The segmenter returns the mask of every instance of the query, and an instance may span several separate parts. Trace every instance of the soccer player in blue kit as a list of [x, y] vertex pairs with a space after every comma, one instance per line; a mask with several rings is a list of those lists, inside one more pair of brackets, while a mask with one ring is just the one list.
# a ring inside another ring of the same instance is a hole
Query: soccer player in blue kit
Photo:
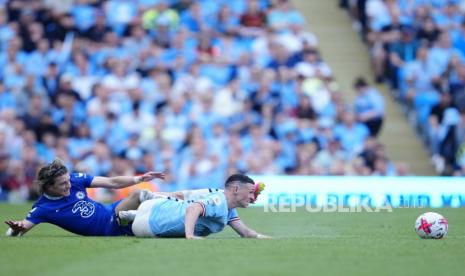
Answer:
[[176, 198], [166, 197], [157, 198], [145, 201], [140, 205], [137, 211], [132, 225], [132, 229], [135, 235], [141, 237], [184, 237], [188, 239], [199, 239], [212, 233], [216, 233], [222, 231], [226, 225], [230, 225], [233, 229], [243, 237], [262, 238], [269, 238], [250, 229], [242, 223], [234, 223], [239, 221], [235, 207], [245, 208], [256, 199], [256, 186], [254, 182], [250, 177], [240, 174], [233, 174], [226, 181], [224, 191], [212, 191], [211, 192], [192, 200], [180, 200]]
[[108, 206], [94, 201], [87, 196], [86, 188], [100, 188], [118, 189], [134, 185], [140, 182], [145, 182], [157, 178], [164, 179], [164, 173], [148, 172], [140, 176], [121, 176], [111, 177], [91, 176], [84, 173], [69, 173], [67, 167], [58, 159], [56, 159], [39, 170], [36, 182], [42, 194], [34, 205], [25, 219], [20, 221], [5, 221], [10, 227], [7, 232], [7, 236], [21, 236], [39, 223], [51, 223], [75, 234], [89, 236], [110, 236], [133, 235], [130, 226], [120, 226], [117, 221], [117, 213], [124, 210], [136, 209], [144, 199], [145, 191], [136, 190], [127, 197]]

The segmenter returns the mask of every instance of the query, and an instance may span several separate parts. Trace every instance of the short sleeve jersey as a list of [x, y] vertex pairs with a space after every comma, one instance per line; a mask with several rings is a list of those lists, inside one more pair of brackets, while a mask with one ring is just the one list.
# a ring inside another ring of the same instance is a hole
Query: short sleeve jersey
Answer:
[[197, 203], [201, 205], [202, 209], [201, 215], [198, 219], [194, 229], [194, 234], [198, 236], [205, 236], [222, 231], [228, 222], [237, 218], [237, 213], [234, 209], [228, 210], [227, 202], [223, 192], [212, 192], [192, 201], [184, 201], [170, 198], [162, 200], [154, 206], [151, 212], [149, 223], [151, 230], [156, 236], [165, 237], [183, 237], [185, 234], [185, 215], [187, 207], [191, 204]]
[[99, 203], [94, 201], [88, 197], [86, 190], [92, 182], [93, 176], [82, 173], [71, 173], [70, 178], [71, 188], [69, 196], [54, 199], [43, 194], [33, 206], [26, 219], [34, 224], [45, 223], [51, 223], [75, 234], [89, 236], [105, 236], [124, 235], [123, 228], [120, 229], [115, 221], [115, 217], [112, 210]]
[[[191, 203], [201, 199], [213, 193], [223, 192], [223, 190], [219, 189], [213, 189], [208, 189], [188, 190], [184, 191], [185, 199], [188, 203]], [[230, 221], [240, 220], [240, 218], [236, 209], [237, 208], [234, 208], [228, 211], [228, 223], [232, 222]]]

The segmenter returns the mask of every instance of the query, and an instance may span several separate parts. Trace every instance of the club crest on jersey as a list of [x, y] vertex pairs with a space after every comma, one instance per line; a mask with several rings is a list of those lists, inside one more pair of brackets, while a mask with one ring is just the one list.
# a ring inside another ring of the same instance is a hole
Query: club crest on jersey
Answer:
[[85, 195], [84, 192], [80, 191], [76, 192], [76, 197], [81, 200], [84, 199]]
[[95, 206], [90, 202], [88, 202], [81, 200], [74, 205], [72, 209], [72, 213], [75, 213], [80, 212], [81, 217], [86, 218], [92, 216], [95, 210]]

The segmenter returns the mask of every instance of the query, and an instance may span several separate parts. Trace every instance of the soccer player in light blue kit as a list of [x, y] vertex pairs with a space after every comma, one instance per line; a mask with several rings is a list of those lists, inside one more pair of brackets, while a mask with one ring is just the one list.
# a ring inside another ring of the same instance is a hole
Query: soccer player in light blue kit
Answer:
[[19, 221], [5, 221], [10, 227], [7, 232], [7, 236], [21, 236], [39, 223], [51, 223], [75, 234], [89, 236], [110, 236], [133, 235], [130, 226], [120, 226], [117, 221], [117, 215], [119, 211], [137, 208], [147, 192], [138, 190], [133, 192], [126, 198], [107, 206], [94, 201], [87, 196], [86, 188], [100, 187], [114, 189], [119, 189], [157, 178], [164, 179], [164, 173], [150, 172], [135, 177], [129, 176], [105, 177], [88, 175], [83, 173], [68, 173], [67, 169], [59, 159], [56, 159], [39, 170], [36, 183], [42, 192], [41, 196], [33, 206], [26, 219]]
[[141, 237], [184, 237], [188, 239], [198, 239], [206, 236], [210, 234], [222, 231], [227, 224], [232, 226], [241, 236], [259, 238], [269, 238], [267, 236], [257, 233], [241, 224], [231, 225], [238, 219], [235, 207], [246, 208], [250, 203], [255, 201], [255, 194], [256, 190], [254, 181], [247, 176], [240, 174], [233, 174], [226, 181], [224, 191], [212, 191], [196, 198], [197, 199], [184, 200], [169, 197], [165, 198], [157, 198], [143, 202], [138, 209], [132, 227], [134, 234]]

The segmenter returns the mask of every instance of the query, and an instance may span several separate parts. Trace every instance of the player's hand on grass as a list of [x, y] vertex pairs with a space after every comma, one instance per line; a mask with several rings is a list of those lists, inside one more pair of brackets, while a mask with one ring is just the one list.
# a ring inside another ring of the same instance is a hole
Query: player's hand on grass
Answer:
[[7, 230], [6, 235], [9, 236], [20, 236], [24, 232], [28, 229], [27, 228], [24, 224], [23, 221], [13, 221], [9, 220], [4, 222], [11, 228]]
[[188, 235], [190, 236], [186, 236], [186, 240], [187, 239], [202, 240], [206, 238], [198, 236], [191, 235], [193, 236]]
[[144, 174], [136, 177], [136, 182], [138, 183], [143, 182], [147, 182], [152, 180], [156, 178], [161, 179], [165, 179], [165, 174], [161, 172], [148, 172]]
[[272, 239], [272, 237], [270, 236], [265, 235], [261, 234], [257, 234], [256, 238], [259, 239]]

